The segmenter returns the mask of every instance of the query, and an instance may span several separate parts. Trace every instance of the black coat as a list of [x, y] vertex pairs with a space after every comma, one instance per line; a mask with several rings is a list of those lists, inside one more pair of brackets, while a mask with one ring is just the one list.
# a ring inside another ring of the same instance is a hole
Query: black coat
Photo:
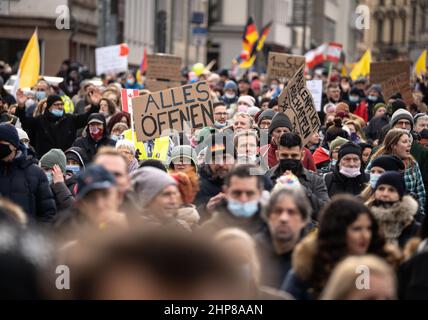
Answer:
[[389, 118], [385, 115], [380, 117], [372, 118], [369, 123], [365, 130], [365, 134], [367, 139], [369, 139], [373, 141], [381, 138], [382, 128], [389, 123]]
[[84, 150], [89, 162], [91, 162], [93, 158], [97, 152], [100, 147], [105, 146], [110, 146], [114, 147], [117, 142], [109, 138], [109, 134], [107, 128], [106, 121], [104, 116], [100, 114], [94, 114], [88, 119], [95, 118], [103, 121], [103, 137], [98, 141], [93, 140], [91, 136], [89, 131], [89, 127], [86, 127], [85, 136], [77, 139], [73, 144], [73, 147], [79, 147]]
[[398, 274], [399, 291], [398, 294], [400, 300], [428, 300], [428, 276], [427, 272], [428, 266], [428, 251], [424, 251], [419, 253], [401, 265]]
[[332, 172], [325, 175], [325, 182], [327, 187], [328, 193], [330, 198], [338, 194], [346, 193], [351, 194], [356, 196], [360, 194], [365, 187], [366, 183], [369, 181], [369, 177], [366, 173], [362, 173], [362, 174], [355, 178], [349, 178], [342, 175], [337, 169], [337, 167], [335, 167]]
[[37, 162], [32, 156], [27, 154], [26, 148], [21, 144], [17, 156], [12, 162], [6, 162], [0, 161], [0, 195], [5, 197], [22, 207], [27, 214], [30, 221], [51, 222], [56, 214], [56, 209], [55, 200], [50, 188], [49, 183], [45, 174], [42, 169], [37, 166]]
[[49, 151], [54, 148], [58, 148], [64, 151], [71, 147], [76, 138], [77, 130], [85, 126], [91, 113], [97, 112], [99, 110], [99, 106], [91, 106], [90, 110], [86, 113], [80, 115], [66, 114], [60, 118], [55, 117], [46, 109], [43, 115], [41, 115], [35, 118], [30, 118], [26, 116], [24, 108], [16, 108], [16, 116], [18, 116], [22, 124], [25, 131], [34, 137], [31, 144], [34, 146], [39, 159], [40, 158]]

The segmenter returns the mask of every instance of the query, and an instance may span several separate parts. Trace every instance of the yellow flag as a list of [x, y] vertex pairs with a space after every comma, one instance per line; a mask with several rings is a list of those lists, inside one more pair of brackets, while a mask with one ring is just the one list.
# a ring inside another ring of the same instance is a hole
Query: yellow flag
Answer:
[[40, 65], [40, 58], [38, 38], [36, 29], [27, 45], [19, 65], [18, 78], [18, 88], [32, 87], [37, 83], [39, 75]]
[[426, 62], [427, 58], [427, 50], [424, 50], [418, 59], [415, 66], [415, 72], [418, 77], [421, 77], [422, 74], [426, 74], [427, 70]]
[[370, 74], [371, 53], [370, 50], [367, 50], [362, 57], [355, 65], [355, 66], [350, 73], [350, 75], [351, 79], [355, 81], [358, 77], [362, 76], [364, 77]]

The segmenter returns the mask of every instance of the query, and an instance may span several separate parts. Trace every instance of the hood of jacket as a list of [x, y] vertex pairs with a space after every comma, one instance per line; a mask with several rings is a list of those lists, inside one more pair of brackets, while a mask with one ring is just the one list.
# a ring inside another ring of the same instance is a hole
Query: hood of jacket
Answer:
[[407, 195], [402, 198], [402, 200], [389, 207], [386, 208], [382, 206], [372, 206], [371, 209], [380, 226], [384, 233], [386, 240], [391, 241], [396, 241], [401, 234], [403, 230], [413, 222], [418, 209], [418, 205], [417, 201], [410, 196]]
[[[101, 113], [94, 113], [89, 116], [87, 124], [88, 123], [93, 119], [96, 119], [102, 121], [103, 125], [103, 135], [102, 139], [105, 139], [109, 137], [109, 133], [107, 128], [106, 119]], [[86, 136], [90, 139], [92, 140], [92, 138], [89, 131], [89, 125], [87, 125], [85, 129]]]

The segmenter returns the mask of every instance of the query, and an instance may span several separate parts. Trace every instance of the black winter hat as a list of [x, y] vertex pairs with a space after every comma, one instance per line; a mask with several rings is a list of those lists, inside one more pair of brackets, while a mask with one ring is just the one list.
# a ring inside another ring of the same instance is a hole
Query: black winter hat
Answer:
[[272, 121], [269, 127], [269, 134], [270, 134], [277, 128], [281, 127], [285, 127], [289, 129], [291, 133], [293, 131], [293, 127], [291, 122], [289, 118], [283, 113], [282, 112], [278, 112], [272, 119]]
[[52, 96], [48, 96], [47, 101], [47, 109], [49, 109], [55, 102], [60, 101], [62, 102], [62, 100], [60, 96], [56, 95], [50, 95]]
[[400, 199], [404, 196], [406, 188], [405, 186], [405, 182], [402, 174], [392, 171], [388, 171], [381, 175], [378, 180], [375, 187], [375, 191], [380, 185], [389, 185], [395, 188], [400, 196]]
[[371, 168], [376, 167], [380, 167], [384, 169], [386, 171], [403, 171], [405, 168], [404, 164], [401, 159], [395, 156], [391, 155], [382, 155], [374, 160], [371, 164]]
[[346, 155], [350, 154], [354, 154], [359, 156], [361, 159], [362, 153], [362, 151], [359, 145], [356, 144], [351, 142], [348, 142], [346, 143], [340, 147], [338, 155], [338, 162]]
[[2, 123], [4, 124], [0, 124], [0, 140], [2, 140], [8, 142], [18, 149], [19, 146], [19, 142], [20, 142], [18, 133], [16, 128], [12, 125], [7, 123]]

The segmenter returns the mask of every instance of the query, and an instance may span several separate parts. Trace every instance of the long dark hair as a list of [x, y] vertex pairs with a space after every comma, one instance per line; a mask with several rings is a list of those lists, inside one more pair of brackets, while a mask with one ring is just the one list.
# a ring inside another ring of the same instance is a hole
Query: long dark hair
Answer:
[[340, 195], [333, 198], [331, 202], [321, 212], [319, 228], [317, 239], [317, 247], [312, 270], [309, 280], [312, 290], [312, 294], [316, 297], [320, 294], [332, 271], [339, 261], [340, 261], [348, 255], [347, 242], [347, 229], [351, 224], [355, 222], [360, 215], [367, 214], [371, 222], [372, 237], [367, 253], [374, 254], [383, 257], [387, 256], [384, 250], [385, 240], [379, 232], [378, 223], [369, 208], [360, 201], [349, 195]]
[[128, 129], [129, 128], [131, 128], [131, 123], [130, 114], [126, 112], [121, 112], [114, 114], [109, 120], [107, 125], [109, 133], [110, 132], [112, 132], [112, 128], [113, 128], [115, 124], [119, 123], [124, 116], [127, 120]]

